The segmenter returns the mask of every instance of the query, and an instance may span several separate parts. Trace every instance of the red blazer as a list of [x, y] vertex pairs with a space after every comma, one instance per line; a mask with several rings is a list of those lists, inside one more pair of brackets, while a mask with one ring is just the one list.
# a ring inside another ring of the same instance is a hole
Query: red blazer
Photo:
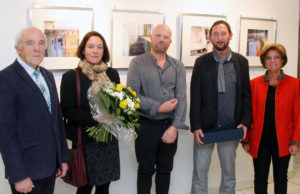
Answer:
[[[285, 156], [290, 154], [289, 149], [291, 142], [295, 143], [300, 145], [300, 80], [287, 75], [285, 75], [285, 78], [279, 82], [276, 88], [275, 99], [275, 124], [276, 128], [279, 152], [279, 157]], [[250, 143], [250, 154], [256, 159], [258, 151], [263, 128], [264, 119], [265, 111], [265, 105], [267, 94], [268, 87], [268, 83], [263, 80], [264, 76], [260, 76], [251, 80], [251, 92], [252, 114], [252, 120], [250, 128], [248, 131], [245, 141], [246, 142]]]

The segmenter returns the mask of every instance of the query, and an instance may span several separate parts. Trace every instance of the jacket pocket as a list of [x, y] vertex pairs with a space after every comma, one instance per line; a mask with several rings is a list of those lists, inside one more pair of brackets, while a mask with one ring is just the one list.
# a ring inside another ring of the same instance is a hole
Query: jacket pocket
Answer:
[[38, 146], [40, 143], [38, 139], [32, 139], [24, 141], [23, 140], [20, 144], [20, 148], [22, 149], [25, 149], [33, 147]]

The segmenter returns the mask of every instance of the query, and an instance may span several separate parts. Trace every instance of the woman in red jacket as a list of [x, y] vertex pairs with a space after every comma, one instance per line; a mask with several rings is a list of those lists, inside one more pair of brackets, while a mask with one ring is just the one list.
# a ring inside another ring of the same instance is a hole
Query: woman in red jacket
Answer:
[[294, 78], [285, 74], [281, 68], [287, 64], [287, 57], [285, 48], [279, 44], [268, 44], [261, 50], [260, 59], [263, 67], [267, 69], [265, 75], [254, 78], [251, 82], [252, 121], [251, 125], [246, 138], [243, 143], [243, 147], [253, 158], [255, 178], [254, 183], [256, 194], [267, 194], [267, 183], [271, 159], [272, 159], [275, 188], [275, 194], [287, 194], [287, 171], [291, 154], [295, 156], [298, 152], [300, 143], [300, 83], [299, 79]]

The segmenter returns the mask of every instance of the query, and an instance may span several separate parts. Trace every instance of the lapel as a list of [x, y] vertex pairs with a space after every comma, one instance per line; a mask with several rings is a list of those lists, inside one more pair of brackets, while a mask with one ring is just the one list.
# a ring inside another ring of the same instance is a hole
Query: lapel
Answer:
[[[55, 92], [56, 88], [55, 86], [55, 82], [51, 81], [51, 78], [48, 72], [42, 67], [40, 67], [40, 70], [46, 82], [49, 89], [49, 92], [51, 104], [51, 110], [52, 114], [55, 107], [56, 103], [55, 102]], [[44, 101], [46, 104], [44, 105], [48, 106], [47, 105], [45, 98], [44, 97]], [[50, 111], [49, 112], [50, 114]]]
[[[50, 112], [48, 108], [47, 103], [42, 93], [36, 84], [21, 65], [20, 65], [18, 61], [16, 60], [13, 65], [16, 73], [20, 78], [24, 80], [24, 83], [28, 85], [33, 91], [36, 95], [38, 95], [41, 100], [47, 109], [50, 115]], [[50, 85], [49, 87], [49, 82], [51, 81], [47, 81], [46, 77], [44, 72], [42, 72], [43, 76], [44, 76], [46, 81], [49, 88], [51, 101], [52, 103], [52, 99], [53, 93], [52, 95], [51, 91], [52, 93]], [[52, 105], [51, 106], [52, 108]]]
[[236, 76], [237, 88], [238, 89], [240, 88], [240, 84], [241, 78], [240, 79], [241, 73], [240, 75], [241, 69], [239, 68], [241, 68], [240, 64], [240, 60], [239, 60], [237, 55], [233, 52], [232, 53], [232, 59], [234, 67], [236, 72]]
[[208, 63], [210, 71], [210, 72], [212, 78], [213, 86], [215, 89], [215, 91], [218, 91], [217, 75], [217, 67], [216, 63], [217, 63], [214, 58], [213, 56], [213, 52], [212, 51], [209, 55]]
[[17, 60], [13, 63], [13, 64], [16, 74], [25, 81], [26, 84], [31, 87], [34, 92], [40, 92], [39, 88], [37, 86], [30, 76], [25, 70], [19, 63]]

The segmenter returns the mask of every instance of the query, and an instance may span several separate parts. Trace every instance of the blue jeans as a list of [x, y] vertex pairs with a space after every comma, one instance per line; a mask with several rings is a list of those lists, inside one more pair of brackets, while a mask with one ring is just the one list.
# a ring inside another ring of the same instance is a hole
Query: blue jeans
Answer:
[[[236, 151], [239, 141], [229, 141], [225, 142], [217, 143], [217, 147], [222, 173], [221, 183], [219, 191], [220, 194], [235, 194], [235, 186], [236, 182], [235, 175], [235, 167]], [[199, 147], [194, 140], [194, 163], [193, 176], [192, 183], [191, 194], [208, 194], [208, 172], [211, 161], [211, 157], [215, 144], [216, 143], [210, 144], [205, 144]]]

